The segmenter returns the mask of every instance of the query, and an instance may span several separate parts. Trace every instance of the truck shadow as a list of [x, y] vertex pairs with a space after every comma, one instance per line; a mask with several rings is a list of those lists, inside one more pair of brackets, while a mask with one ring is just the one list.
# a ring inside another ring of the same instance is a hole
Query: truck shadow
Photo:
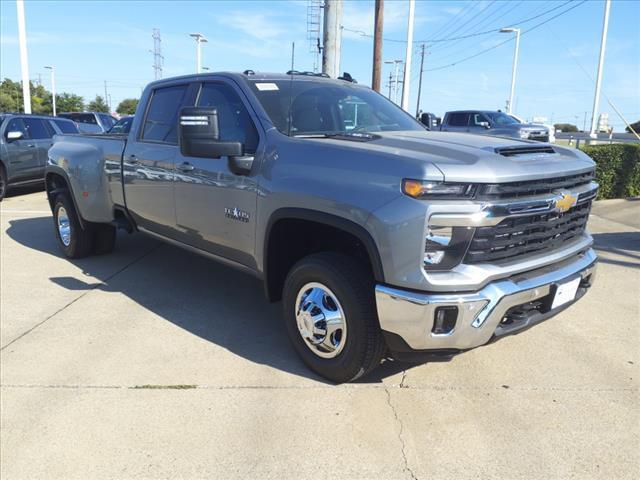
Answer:
[[[119, 232], [117, 250], [136, 249], [138, 254], [123, 268], [108, 268], [114, 255], [96, 256], [72, 262], [96, 280], [88, 282], [72, 277], [50, 277], [51, 281], [67, 290], [82, 291], [96, 289], [123, 294], [144, 308], [185, 330], [253, 362], [270, 366], [289, 373], [326, 383], [323, 379], [312, 373], [300, 360], [290, 344], [283, 325], [280, 303], [270, 304], [264, 296], [262, 282], [248, 275], [172, 246], [160, 243], [141, 234], [131, 235]], [[50, 216], [11, 220], [7, 233], [14, 241], [40, 252], [62, 258], [52, 231]], [[377, 383], [389, 376], [396, 374], [413, 365], [388, 360], [360, 383]]]
[[625, 232], [601, 233], [593, 234], [594, 242], [594, 247], [598, 253], [600, 262], [602, 263], [621, 266], [631, 268], [640, 268], [640, 232], [629, 231]]

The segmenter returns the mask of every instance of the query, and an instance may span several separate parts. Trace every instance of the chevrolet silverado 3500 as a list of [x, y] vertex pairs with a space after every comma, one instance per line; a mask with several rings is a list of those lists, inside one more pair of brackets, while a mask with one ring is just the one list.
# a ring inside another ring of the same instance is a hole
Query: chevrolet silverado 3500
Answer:
[[595, 279], [596, 258], [586, 224], [597, 191], [592, 160], [579, 150], [525, 140], [430, 131], [387, 99], [363, 85], [306, 74], [259, 74], [248, 71], [185, 76], [152, 82], [144, 91], [128, 136], [90, 135], [59, 135], [48, 153], [46, 189], [60, 246], [70, 259], [113, 250], [117, 227], [144, 233], [247, 272], [263, 280], [267, 298], [283, 302], [284, 324], [295, 350], [313, 371], [338, 383], [357, 379], [378, 365], [385, 354], [402, 359], [425, 355], [451, 355], [522, 330], [555, 315], [583, 295]]

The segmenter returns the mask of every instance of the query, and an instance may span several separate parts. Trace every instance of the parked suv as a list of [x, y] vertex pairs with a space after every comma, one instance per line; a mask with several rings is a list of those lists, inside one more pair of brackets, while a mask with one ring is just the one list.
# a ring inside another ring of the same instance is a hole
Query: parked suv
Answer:
[[457, 111], [447, 112], [444, 117], [441, 128], [442, 131], [459, 132], [466, 132], [476, 134], [509, 137], [547, 142], [549, 141], [549, 131], [547, 127], [540, 125], [522, 123], [512, 116], [500, 111], [488, 111], [468, 110], [466, 111]]
[[52, 143], [52, 137], [56, 134], [80, 133], [73, 122], [66, 119], [52, 117], [20, 114], [5, 114], [0, 116], [0, 201], [4, 196], [9, 185], [19, 185], [40, 182], [44, 181], [44, 171], [47, 158], [47, 152]]
[[116, 124], [117, 120], [109, 114], [98, 112], [68, 112], [59, 114], [58, 117], [70, 119], [76, 123], [81, 133], [103, 133], [107, 131]]

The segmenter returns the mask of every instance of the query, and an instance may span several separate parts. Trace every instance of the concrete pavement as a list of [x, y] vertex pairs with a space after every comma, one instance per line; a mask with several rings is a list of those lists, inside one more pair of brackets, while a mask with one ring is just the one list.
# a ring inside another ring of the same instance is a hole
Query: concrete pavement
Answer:
[[296, 357], [283, 331], [279, 305], [267, 304], [257, 280], [141, 235], [119, 235], [117, 250], [111, 255], [70, 262], [58, 253], [43, 192], [6, 198], [0, 208], [0, 384], [0, 475], [4, 480], [30, 478], [385, 478], [637, 478], [639, 472], [640, 418], [638, 397], [640, 319], [640, 202], [597, 203], [590, 225], [602, 258], [596, 284], [584, 299], [555, 318], [523, 333], [455, 357], [450, 362], [433, 362], [415, 366], [388, 362], [360, 383], [335, 387], [312, 375]]

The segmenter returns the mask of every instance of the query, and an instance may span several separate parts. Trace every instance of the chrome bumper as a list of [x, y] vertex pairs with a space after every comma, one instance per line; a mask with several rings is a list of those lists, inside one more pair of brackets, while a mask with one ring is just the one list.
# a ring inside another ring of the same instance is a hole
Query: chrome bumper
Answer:
[[[595, 273], [597, 257], [592, 248], [581, 254], [559, 263], [490, 283], [477, 292], [454, 294], [429, 294], [398, 289], [382, 285], [376, 285], [376, 299], [378, 315], [382, 330], [399, 335], [412, 350], [469, 349], [485, 344], [498, 334], [505, 314], [510, 308], [525, 304], [549, 296], [554, 290], [555, 285], [579, 276], [584, 280], [588, 278], [592, 281]], [[458, 306], [458, 314], [455, 326], [451, 332], [444, 334], [432, 334], [435, 311], [440, 306]], [[546, 319], [565, 307], [565, 305], [537, 316], [541, 319]], [[527, 321], [521, 328], [529, 326]], [[518, 329], [511, 328], [509, 334]]]

